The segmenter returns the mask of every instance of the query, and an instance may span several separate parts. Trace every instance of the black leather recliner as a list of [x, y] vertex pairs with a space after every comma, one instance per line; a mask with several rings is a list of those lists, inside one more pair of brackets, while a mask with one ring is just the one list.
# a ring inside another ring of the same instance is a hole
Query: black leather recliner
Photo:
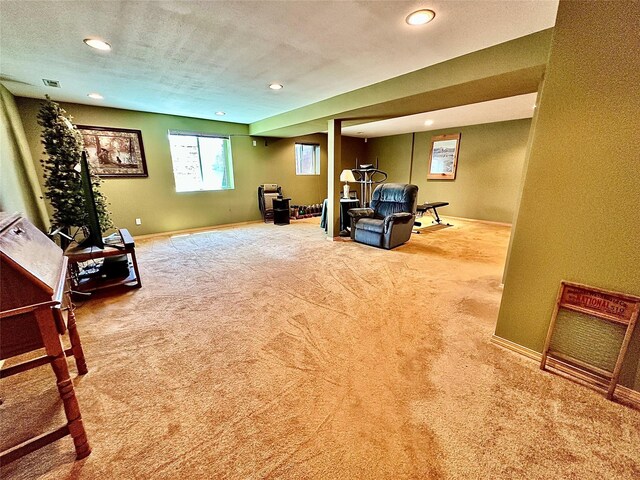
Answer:
[[407, 184], [388, 183], [379, 185], [373, 192], [370, 208], [349, 209], [349, 214], [351, 218], [351, 238], [358, 242], [386, 249], [392, 249], [408, 241], [411, 235], [416, 215], [418, 189], [417, 185]]

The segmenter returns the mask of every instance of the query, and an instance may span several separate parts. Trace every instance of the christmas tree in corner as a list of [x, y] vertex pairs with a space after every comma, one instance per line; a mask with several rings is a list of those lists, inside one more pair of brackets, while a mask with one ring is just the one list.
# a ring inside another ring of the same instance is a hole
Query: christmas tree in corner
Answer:
[[[52, 224], [57, 228], [62, 228], [65, 233], [69, 234], [74, 226], [77, 230], [76, 235], [80, 230], [87, 234], [88, 216], [82, 185], [81, 175], [74, 169], [80, 162], [83, 146], [83, 141], [80, 132], [75, 128], [64, 110], [47, 95], [38, 115], [38, 123], [43, 128], [42, 135], [42, 141], [47, 158], [41, 161], [43, 166], [46, 190], [45, 195], [54, 210]], [[113, 227], [105, 196], [100, 191], [100, 178], [91, 172], [91, 180], [101, 229], [103, 233]]]

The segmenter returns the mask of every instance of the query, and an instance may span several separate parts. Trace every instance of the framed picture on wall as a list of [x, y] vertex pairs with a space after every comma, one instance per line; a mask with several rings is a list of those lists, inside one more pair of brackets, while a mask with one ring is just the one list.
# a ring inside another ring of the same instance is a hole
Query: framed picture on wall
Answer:
[[148, 177], [146, 162], [142, 140], [141, 131], [107, 127], [102, 127], [78, 125], [77, 128], [83, 137], [84, 147], [87, 152], [89, 161], [95, 173], [101, 177]]
[[441, 135], [432, 137], [428, 168], [427, 179], [455, 180], [457, 168], [458, 154], [461, 135], [459, 132], [455, 134]]

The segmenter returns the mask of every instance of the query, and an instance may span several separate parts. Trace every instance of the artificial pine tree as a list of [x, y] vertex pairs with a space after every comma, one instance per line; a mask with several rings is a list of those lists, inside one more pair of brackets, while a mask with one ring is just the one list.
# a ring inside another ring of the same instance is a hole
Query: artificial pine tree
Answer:
[[[41, 161], [44, 171], [46, 196], [54, 210], [52, 223], [57, 227], [61, 227], [68, 233], [75, 227], [86, 232], [88, 217], [80, 174], [74, 169], [80, 162], [83, 145], [82, 136], [72, 124], [65, 110], [47, 96], [38, 114], [38, 123], [43, 129], [41, 136], [47, 158]], [[91, 172], [91, 180], [102, 233], [113, 227], [110, 217], [105, 196], [100, 191], [100, 178]]]

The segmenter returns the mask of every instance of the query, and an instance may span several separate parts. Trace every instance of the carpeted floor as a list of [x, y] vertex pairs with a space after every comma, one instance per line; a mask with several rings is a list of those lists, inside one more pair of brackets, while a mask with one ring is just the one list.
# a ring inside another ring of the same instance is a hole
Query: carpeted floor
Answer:
[[[506, 227], [459, 221], [453, 227], [414, 235], [408, 244], [389, 252], [350, 242], [328, 242], [314, 219], [280, 227], [258, 224], [138, 242], [143, 289], [93, 300], [79, 307], [77, 314], [90, 374], [80, 378], [72, 371], [93, 454], [76, 463], [69, 436], [1, 469], [2, 479], [270, 479], [488, 479], [640, 479], [640, 412], [604, 399], [601, 394], [551, 374], [540, 372], [534, 362], [490, 344], [501, 295], [500, 283], [509, 234]], [[50, 370], [43, 367], [1, 381], [1, 449], [61, 421], [61, 407]]]

